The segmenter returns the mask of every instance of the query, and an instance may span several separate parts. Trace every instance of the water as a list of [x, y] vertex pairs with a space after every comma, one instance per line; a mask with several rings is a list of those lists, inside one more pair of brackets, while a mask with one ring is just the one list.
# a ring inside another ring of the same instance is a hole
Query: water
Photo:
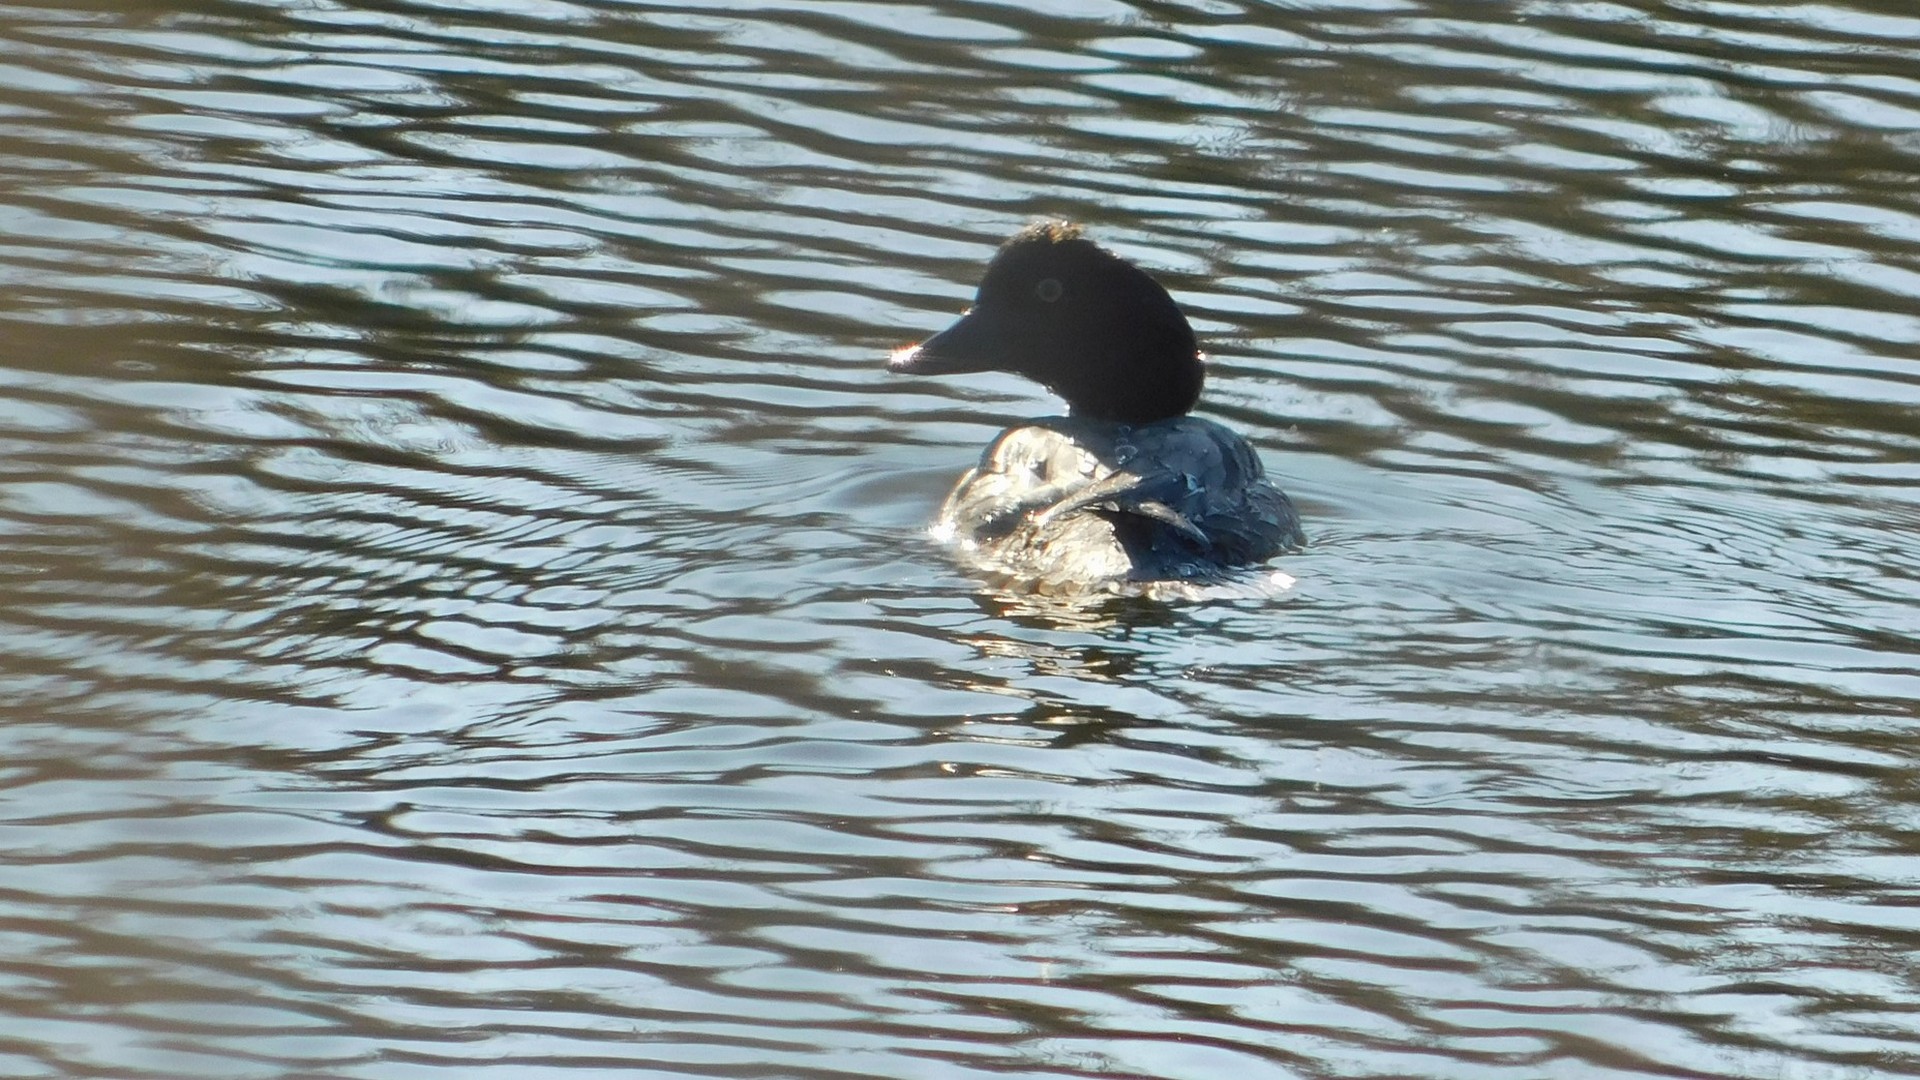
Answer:
[[[1593, 1077], [1855, 1078], [1920, 1074], [1920, 784], [1911, 747], [1920, 713], [1920, 361], [1920, 22], [1901, 4], [1070, 3], [654, 5], [224, 2], [190, 5], [82, 4], [0, 10], [1, 694], [0, 1075], [26, 1077]], [[923, 533], [946, 487], [1001, 425], [1057, 406], [1017, 379], [907, 380], [884, 372], [886, 351], [946, 325], [999, 239], [1040, 214], [1068, 215], [1169, 282], [1215, 358], [1202, 411], [1247, 433], [1301, 507], [1315, 544], [1281, 564], [1300, 584], [1283, 600], [1067, 607], [982, 590]]]

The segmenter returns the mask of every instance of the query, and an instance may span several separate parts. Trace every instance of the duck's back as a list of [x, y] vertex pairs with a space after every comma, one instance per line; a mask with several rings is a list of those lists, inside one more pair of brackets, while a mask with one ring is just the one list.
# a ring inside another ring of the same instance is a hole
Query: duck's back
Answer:
[[1099, 421], [1047, 417], [1007, 429], [987, 448], [978, 466], [963, 476], [944, 504], [936, 529], [955, 541], [963, 557], [978, 570], [1029, 582], [1047, 593], [1145, 582], [1213, 580], [1234, 567], [1257, 563], [1303, 541], [1294, 507], [1283, 492], [1266, 483], [1259, 457], [1246, 441], [1228, 429], [1200, 417], [1183, 416], [1134, 427]]

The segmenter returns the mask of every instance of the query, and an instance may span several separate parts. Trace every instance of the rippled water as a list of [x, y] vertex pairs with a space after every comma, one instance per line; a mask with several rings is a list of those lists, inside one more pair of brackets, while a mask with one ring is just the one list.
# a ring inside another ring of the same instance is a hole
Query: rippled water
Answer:
[[[1920, 705], [1920, 19], [1906, 3], [1040, 3], [691, 5], [231, 0], [0, 8], [0, 531], [4, 864], [0, 882], [0, 1075], [26, 1077], [1604, 1077], [1848, 1078], [1920, 1073]], [[1282, 564], [1301, 584], [1281, 601], [1058, 607], [981, 590], [924, 536], [941, 494], [999, 426], [1058, 407], [1017, 379], [908, 380], [884, 372], [885, 351], [945, 325], [1001, 237], [1039, 214], [1069, 215], [1170, 283], [1216, 358], [1203, 411], [1248, 433], [1301, 506], [1315, 544]]]

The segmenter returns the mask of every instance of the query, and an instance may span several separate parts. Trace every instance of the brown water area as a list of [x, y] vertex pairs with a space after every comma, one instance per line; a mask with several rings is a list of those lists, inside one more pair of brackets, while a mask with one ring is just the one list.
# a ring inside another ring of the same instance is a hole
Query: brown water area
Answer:
[[[1019, 3], [223, 0], [178, 4], [82, 2], [0, 8], [0, 1077], [166, 1080], [690, 1077], [1854, 1080], [1920, 1072], [1920, 7], [1902, 3], [1023, 0]], [[1283, 597], [1065, 605], [994, 591], [964, 575], [926, 531], [944, 491], [1001, 426], [1060, 406], [1020, 379], [890, 376], [885, 354], [950, 322], [1000, 239], [1039, 216], [1064, 216], [1161, 277], [1191, 316], [1213, 363], [1200, 413], [1245, 433], [1301, 508], [1312, 545], [1275, 565], [1299, 580]]]

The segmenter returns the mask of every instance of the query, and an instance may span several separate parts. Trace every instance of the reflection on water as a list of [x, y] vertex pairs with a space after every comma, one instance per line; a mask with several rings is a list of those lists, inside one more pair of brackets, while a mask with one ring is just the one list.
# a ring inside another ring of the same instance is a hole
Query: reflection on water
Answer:
[[[1039, 4], [492, 5], [231, 3], [14, 7], [0, 13], [0, 498], [6, 884], [0, 887], [0, 1076], [172, 1077], [669, 1074], [722, 1076], [1861, 1077], [1920, 1071], [1912, 893], [1920, 452], [1920, 258], [1920, 21], [1900, 5]], [[1171, 283], [1216, 359], [1203, 409], [1249, 434], [1311, 525], [1285, 598], [1064, 609], [981, 590], [923, 532], [942, 492], [1000, 426], [1055, 407], [1024, 382], [891, 379], [883, 355], [951, 319], [997, 239], [1039, 214], [1070, 215]]]

